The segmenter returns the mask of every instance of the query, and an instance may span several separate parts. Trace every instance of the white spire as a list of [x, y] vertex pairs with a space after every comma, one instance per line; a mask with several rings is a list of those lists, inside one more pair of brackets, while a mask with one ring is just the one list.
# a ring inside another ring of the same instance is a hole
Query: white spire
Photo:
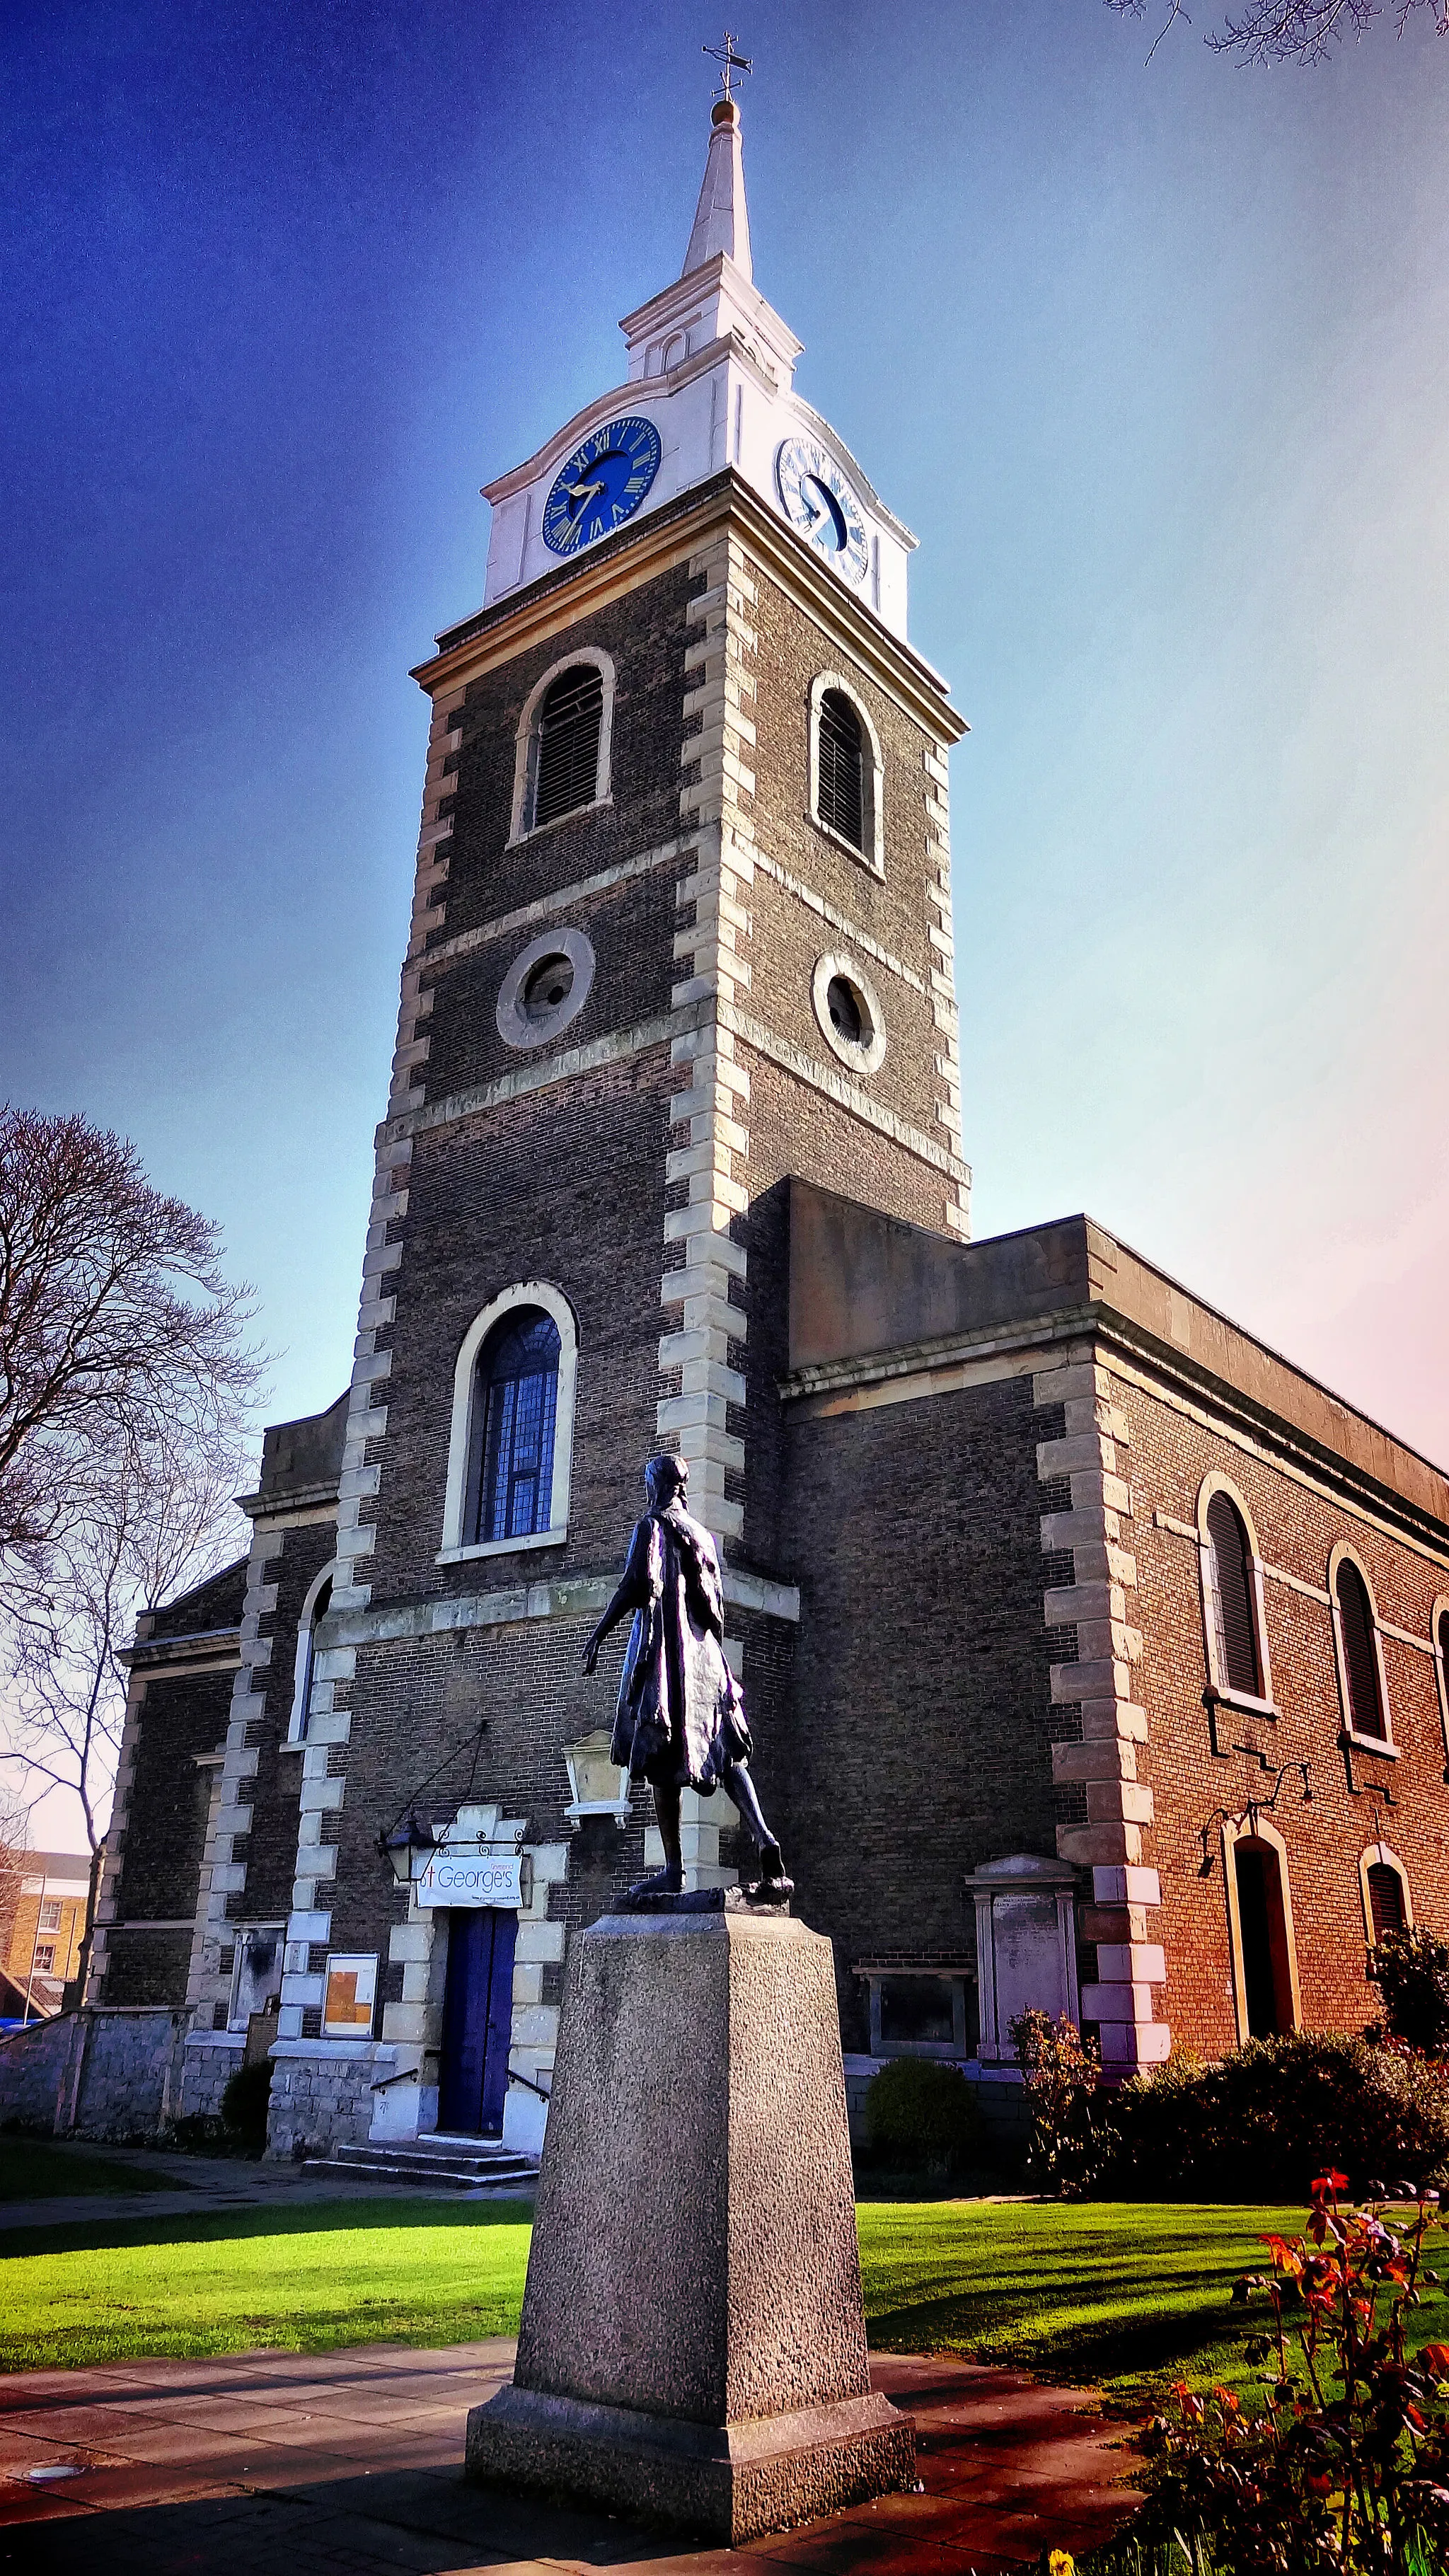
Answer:
[[718, 253], [726, 253], [749, 281], [752, 273], [739, 111], [732, 97], [717, 99], [712, 110], [712, 126], [705, 173], [681, 277], [687, 276]]

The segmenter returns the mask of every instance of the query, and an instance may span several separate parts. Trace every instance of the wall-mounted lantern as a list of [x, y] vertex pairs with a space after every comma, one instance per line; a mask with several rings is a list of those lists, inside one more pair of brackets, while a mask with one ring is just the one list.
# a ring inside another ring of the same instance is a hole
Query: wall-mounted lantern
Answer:
[[411, 1884], [416, 1874], [414, 1855], [433, 1852], [438, 1846], [434, 1830], [420, 1821], [414, 1809], [410, 1809], [405, 1822], [399, 1822], [389, 1831], [379, 1832], [375, 1846], [380, 1856], [390, 1864], [396, 1883], [405, 1888]]

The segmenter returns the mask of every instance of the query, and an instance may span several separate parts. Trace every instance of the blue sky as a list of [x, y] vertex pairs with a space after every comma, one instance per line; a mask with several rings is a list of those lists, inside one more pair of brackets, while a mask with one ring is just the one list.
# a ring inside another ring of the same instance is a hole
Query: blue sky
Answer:
[[[738, 28], [757, 65], [744, 105], [756, 279], [807, 344], [798, 380], [917, 534], [911, 629], [974, 727], [952, 768], [967, 1142], [981, 1233], [1083, 1208], [1431, 1453], [1449, 1457], [1441, 1285], [1449, 1252], [1445, 1046], [1449, 249], [1448, 42], [1391, 24], [1320, 71], [1236, 69], [1181, 24], [1144, 69], [1151, 33], [1089, 0], [904, 0], [892, 10], [773, 0]], [[223, 1221], [232, 1268], [258, 1285], [279, 1416], [326, 1404], [348, 1375], [374, 1124], [384, 1105], [416, 832], [427, 711], [406, 670], [481, 594], [489, 516], [477, 490], [623, 373], [617, 320], [678, 271], [702, 168], [715, 18], [698, 7], [272, 5], [10, 1], [4, 279], [13, 332], [3, 442], [5, 940], [0, 955], [0, 1089], [128, 1132], [156, 1177]]]

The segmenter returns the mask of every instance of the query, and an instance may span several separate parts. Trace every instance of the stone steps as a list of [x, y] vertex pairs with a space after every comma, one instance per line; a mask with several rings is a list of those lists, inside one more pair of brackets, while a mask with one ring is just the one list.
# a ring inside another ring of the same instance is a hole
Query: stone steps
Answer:
[[531, 2191], [537, 2181], [538, 2160], [488, 2139], [439, 2135], [420, 2140], [358, 2145], [340, 2144], [325, 2158], [307, 2159], [306, 2170], [437, 2190], [487, 2190], [510, 2194]]

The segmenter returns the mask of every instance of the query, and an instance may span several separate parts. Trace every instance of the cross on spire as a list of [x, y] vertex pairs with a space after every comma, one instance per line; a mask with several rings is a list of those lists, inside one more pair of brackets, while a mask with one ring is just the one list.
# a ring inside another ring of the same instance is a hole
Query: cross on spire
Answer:
[[722, 46], [717, 49], [704, 45], [701, 52], [721, 65], [720, 92], [727, 101], [732, 95], [731, 83], [733, 72], [749, 74], [753, 67], [751, 59], [736, 51], [736, 38], [727, 28], [724, 32]]

